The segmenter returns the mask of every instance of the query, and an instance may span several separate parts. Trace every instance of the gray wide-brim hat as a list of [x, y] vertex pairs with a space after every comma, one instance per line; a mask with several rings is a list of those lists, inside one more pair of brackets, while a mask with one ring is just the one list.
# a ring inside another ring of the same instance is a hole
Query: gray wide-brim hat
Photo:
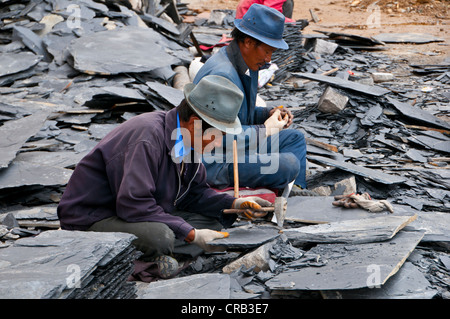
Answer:
[[240, 19], [235, 19], [234, 24], [237, 29], [246, 34], [272, 47], [280, 49], [288, 49], [289, 47], [287, 43], [283, 39], [283, 35], [285, 20], [285, 16], [275, 9], [267, 6], [255, 3], [251, 5], [245, 15]]
[[192, 108], [202, 119], [212, 126], [224, 132], [231, 134], [241, 134], [242, 128], [238, 115], [244, 96], [241, 90], [232, 82], [228, 79], [224, 77], [216, 75], [207, 75], [200, 80], [197, 84], [191, 83], [187, 83], [184, 87], [184, 94], [187, 102]]

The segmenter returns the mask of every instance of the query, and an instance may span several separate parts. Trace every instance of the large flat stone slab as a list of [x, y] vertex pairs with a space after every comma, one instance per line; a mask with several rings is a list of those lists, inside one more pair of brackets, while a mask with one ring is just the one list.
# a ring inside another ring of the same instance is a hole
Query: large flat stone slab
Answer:
[[[291, 221], [314, 224], [337, 222], [340, 222], [348, 220], [358, 220], [383, 216], [390, 215], [389, 212], [372, 213], [367, 210], [360, 208], [352, 208], [352, 209], [335, 206], [331, 204], [334, 200], [333, 196], [297, 196], [293, 197], [289, 197], [287, 202], [286, 221]], [[398, 205], [394, 205], [394, 215], [411, 216], [415, 215], [415, 211], [408, 206]]]
[[125, 27], [120, 29], [111, 31], [103, 31], [83, 36], [73, 41], [69, 49], [74, 61], [74, 68], [82, 72], [90, 74], [110, 74], [147, 72], [165, 66], [179, 63], [181, 61], [174, 55], [169, 54], [165, 48], [167, 44], [163, 36], [151, 29], [138, 28], [132, 27]]
[[263, 226], [253, 225], [250, 227], [245, 226], [232, 228], [222, 230], [229, 233], [229, 237], [221, 239], [217, 239], [208, 243], [209, 245], [214, 246], [219, 246], [226, 249], [248, 249], [260, 246], [276, 238], [280, 235], [278, 228], [269, 226]]
[[383, 172], [379, 170], [372, 169], [346, 162], [334, 160], [323, 156], [308, 156], [308, 159], [319, 162], [326, 165], [335, 167], [348, 172], [364, 177], [366, 177], [380, 183], [389, 185], [402, 183], [408, 180], [404, 177], [396, 175], [391, 175]]
[[386, 215], [367, 219], [348, 220], [339, 222], [332, 222], [328, 224], [323, 224], [287, 229], [282, 231], [294, 245], [308, 242], [317, 243], [368, 243], [388, 240], [395, 236], [397, 232], [416, 219], [418, 215], [408, 216]]
[[24, 71], [34, 66], [42, 60], [42, 56], [36, 55], [30, 52], [20, 52], [16, 53], [4, 53], [0, 54], [0, 61], [3, 61], [0, 64], [0, 78], [6, 76]]
[[69, 180], [74, 170], [62, 168], [18, 161], [14, 161], [9, 167], [0, 171], [0, 189], [12, 188], [16, 187], [38, 185], [48, 186], [65, 185]]
[[266, 285], [272, 290], [278, 291], [301, 290], [338, 290], [355, 289], [385, 285], [387, 280], [397, 272], [423, 237], [424, 232], [409, 232], [401, 231], [392, 240], [381, 242], [349, 245], [345, 244], [321, 244], [311, 249], [308, 253], [320, 255], [320, 258], [327, 263], [320, 268], [310, 267], [303, 268], [296, 271], [284, 272], [267, 281]]
[[435, 116], [428, 111], [422, 109], [411, 105], [388, 97], [387, 99], [389, 103], [390, 103], [403, 115], [416, 121], [422, 122], [427, 125], [431, 125], [439, 127], [447, 130], [450, 129], [450, 124], [447, 122]]

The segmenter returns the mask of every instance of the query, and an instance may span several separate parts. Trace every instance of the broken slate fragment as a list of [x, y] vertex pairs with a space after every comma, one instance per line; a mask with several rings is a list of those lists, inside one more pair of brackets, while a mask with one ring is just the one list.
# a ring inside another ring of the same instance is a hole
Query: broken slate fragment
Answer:
[[450, 124], [447, 122], [438, 118], [430, 113], [426, 111], [416, 107], [414, 107], [407, 103], [401, 102], [397, 100], [388, 97], [387, 99], [389, 103], [393, 105], [397, 110], [405, 116], [412, 119], [439, 127], [450, 131]]
[[43, 42], [40, 36], [39, 36], [31, 30], [24, 27], [18, 26], [13, 26], [13, 40], [20, 40], [32, 51], [36, 54], [42, 56], [44, 61], [48, 62], [52, 61], [50, 56], [44, 47]]
[[8, 168], [0, 170], [0, 189], [12, 188], [15, 187], [37, 185], [49, 186], [56, 185], [65, 185], [68, 181], [73, 171], [73, 170], [57, 167], [48, 166], [24, 162], [18, 161], [13, 161]]
[[175, 107], [179, 105], [184, 98], [184, 94], [182, 90], [176, 89], [170, 86], [165, 85], [158, 82], [151, 81], [147, 81], [146, 84], [154, 94], [156, 94], [162, 99], [170, 104], [170, 106]]
[[450, 139], [445, 140], [437, 139], [434, 138], [429, 136], [421, 135], [417, 134], [408, 138], [409, 141], [420, 144], [427, 148], [438, 151], [446, 153], [450, 153]]
[[309, 73], [300, 73], [296, 72], [291, 74], [294, 76], [303, 77], [311, 80], [316, 81], [327, 83], [334, 86], [355, 91], [374, 96], [381, 96], [390, 92], [390, 91], [379, 86], [371, 86], [350, 81], [341, 79], [337, 77], [334, 77], [317, 74]]
[[[56, 229], [60, 228], [60, 225], [56, 210], [56, 206], [36, 206], [36, 207], [20, 209], [11, 211], [7, 214], [12, 214], [20, 227], [37, 227], [52, 228]], [[5, 219], [1, 222], [4, 223]]]
[[0, 127], [0, 149], [2, 150], [0, 156], [0, 169], [7, 167], [11, 163], [22, 146], [28, 139], [37, 133], [44, 124], [49, 114], [49, 112], [43, 110], [29, 116], [21, 118], [22, 119], [8, 121]]
[[[334, 196], [295, 196], [288, 198], [285, 220], [312, 224], [318, 224], [336, 222], [342, 222], [348, 220], [358, 220], [362, 219], [375, 218], [380, 216], [380, 214], [384, 215], [389, 214], [388, 212], [372, 213], [365, 209], [361, 208], [354, 208], [350, 209], [331, 205], [334, 200]], [[397, 215], [413, 216], [415, 213], [413, 209], [408, 206], [393, 204], [394, 208], [394, 214]]]
[[331, 159], [321, 156], [308, 156], [308, 159], [322, 163], [328, 165], [333, 166], [348, 172], [368, 178], [380, 183], [385, 184], [396, 184], [405, 182], [408, 179], [400, 176], [387, 174], [380, 171], [371, 169], [350, 163], [346, 162], [342, 162]]

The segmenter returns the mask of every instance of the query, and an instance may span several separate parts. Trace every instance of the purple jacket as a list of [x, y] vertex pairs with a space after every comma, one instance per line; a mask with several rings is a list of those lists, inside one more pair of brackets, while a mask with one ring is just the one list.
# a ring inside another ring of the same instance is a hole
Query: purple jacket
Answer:
[[216, 218], [226, 227], [230, 227], [236, 218], [234, 214], [222, 214], [220, 210], [230, 208], [235, 198], [225, 193], [217, 193], [206, 184], [206, 170], [202, 163], [194, 162], [185, 165], [182, 176], [180, 176], [181, 165], [174, 162], [170, 154], [175, 142], [172, 138], [172, 133], [176, 128], [176, 108], [168, 112], [156, 111], [139, 115], [127, 121], [112, 131], [98, 143], [96, 147], [79, 162], [70, 179], [57, 209], [62, 229], [75, 230], [87, 230], [93, 223], [113, 216], [117, 216], [127, 222], [160, 222], [169, 226], [178, 238], [184, 239], [193, 227], [181, 218], [170, 214], [175, 210], [193, 212]]

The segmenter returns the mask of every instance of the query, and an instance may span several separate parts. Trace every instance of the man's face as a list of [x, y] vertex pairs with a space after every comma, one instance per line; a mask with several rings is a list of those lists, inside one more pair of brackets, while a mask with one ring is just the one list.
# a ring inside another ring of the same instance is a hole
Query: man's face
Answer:
[[243, 43], [240, 47], [243, 58], [249, 69], [253, 71], [257, 71], [267, 63], [271, 62], [271, 57], [276, 48], [270, 46], [264, 43], [257, 44], [255, 40], [250, 38], [246, 38]]
[[206, 130], [202, 130], [202, 120], [198, 118], [193, 116], [189, 122], [188, 131], [189, 129], [191, 147], [193, 147], [196, 152], [201, 154], [207, 151], [211, 152], [212, 149], [216, 147], [221, 147], [224, 133], [216, 128], [209, 128]]

